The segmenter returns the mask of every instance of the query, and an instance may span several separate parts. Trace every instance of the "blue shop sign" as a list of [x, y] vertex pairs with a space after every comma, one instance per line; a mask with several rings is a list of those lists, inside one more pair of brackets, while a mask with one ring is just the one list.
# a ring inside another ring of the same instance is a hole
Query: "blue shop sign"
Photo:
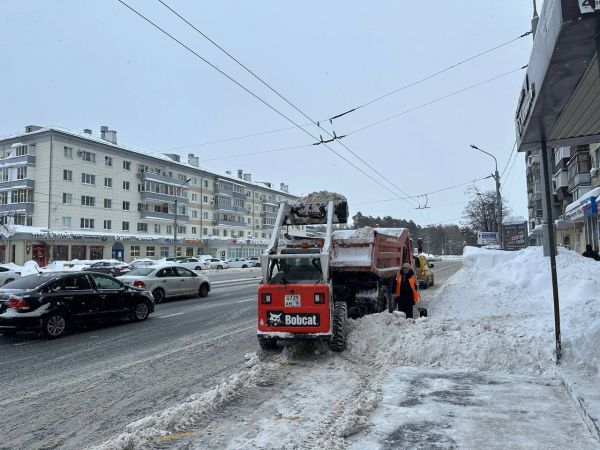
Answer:
[[574, 221], [597, 214], [598, 212], [598, 207], [596, 201], [597, 197], [588, 197], [583, 201], [575, 208], [565, 214], [566, 218], [572, 221]]

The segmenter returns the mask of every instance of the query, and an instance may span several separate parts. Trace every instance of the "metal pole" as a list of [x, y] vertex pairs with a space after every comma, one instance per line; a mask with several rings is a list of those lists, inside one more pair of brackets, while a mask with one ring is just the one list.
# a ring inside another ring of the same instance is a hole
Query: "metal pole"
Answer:
[[502, 212], [502, 204], [500, 188], [500, 177], [497, 168], [497, 164], [494, 177], [496, 182], [496, 192], [497, 212], [498, 234], [498, 240], [501, 247], [503, 249], [502, 226], [502, 219], [503, 221]]
[[554, 306], [555, 334], [556, 356], [556, 364], [559, 365], [562, 355], [561, 341], [560, 318], [559, 298], [557, 274], [556, 269], [556, 250], [555, 233], [553, 213], [552, 192], [552, 183], [549, 172], [546, 142], [545, 139], [542, 143], [541, 154], [542, 152], [542, 168], [544, 175], [544, 184], [543, 189], [546, 201], [545, 203], [547, 223], [547, 230], [550, 249], [551, 274], [552, 282]]
[[173, 235], [174, 241], [174, 255], [173, 255], [176, 260], [177, 256], [177, 231], [178, 223], [177, 219], [178, 209], [178, 199], [177, 195], [178, 193], [176, 190], [175, 195], [175, 200], [174, 207], [175, 211], [174, 226], [174, 231]]

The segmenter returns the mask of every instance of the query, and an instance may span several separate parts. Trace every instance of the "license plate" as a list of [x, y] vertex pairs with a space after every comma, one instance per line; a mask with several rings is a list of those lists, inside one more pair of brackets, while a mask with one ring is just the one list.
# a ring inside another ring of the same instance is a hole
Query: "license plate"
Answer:
[[284, 299], [286, 308], [287, 307], [300, 307], [301, 305], [301, 299], [300, 295], [285, 295]]

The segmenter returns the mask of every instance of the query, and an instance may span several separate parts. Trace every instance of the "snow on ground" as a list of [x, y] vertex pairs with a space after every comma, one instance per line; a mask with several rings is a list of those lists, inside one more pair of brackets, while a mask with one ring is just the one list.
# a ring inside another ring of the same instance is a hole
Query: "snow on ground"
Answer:
[[[554, 353], [554, 322], [549, 263], [538, 246], [515, 252], [466, 248], [462, 268], [432, 296], [427, 290], [422, 292], [430, 317], [406, 320], [401, 314], [381, 313], [350, 321], [347, 351], [337, 355], [302, 343], [285, 348], [282, 354], [250, 356], [249, 365], [212, 390], [129, 425], [124, 433], [98, 448], [161, 448], [167, 438], [170, 448], [292, 449], [315, 448], [341, 449], [348, 448], [597, 448], [599, 444], [589, 431], [557, 375]], [[564, 362], [559, 370], [589, 388], [598, 385], [600, 353], [600, 264], [563, 248], [556, 259], [561, 299]]]

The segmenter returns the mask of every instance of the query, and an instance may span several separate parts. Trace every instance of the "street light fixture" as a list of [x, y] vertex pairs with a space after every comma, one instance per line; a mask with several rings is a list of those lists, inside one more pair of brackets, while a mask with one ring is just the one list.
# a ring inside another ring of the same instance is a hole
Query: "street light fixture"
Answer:
[[188, 178], [176, 187], [175, 195], [174, 210], [175, 208], [174, 229], [173, 235], [174, 241], [174, 258], [177, 259], [177, 251], [178, 245], [177, 241], [178, 225], [178, 192], [183, 186], [191, 181], [191, 178]]
[[500, 189], [500, 176], [498, 170], [498, 165], [496, 157], [492, 154], [480, 148], [475, 145], [471, 144], [470, 147], [483, 153], [493, 158], [495, 162], [495, 173], [491, 176], [495, 179], [496, 185], [496, 210], [497, 222], [499, 241], [502, 247], [502, 235], [501, 231], [502, 217], [502, 203]]

